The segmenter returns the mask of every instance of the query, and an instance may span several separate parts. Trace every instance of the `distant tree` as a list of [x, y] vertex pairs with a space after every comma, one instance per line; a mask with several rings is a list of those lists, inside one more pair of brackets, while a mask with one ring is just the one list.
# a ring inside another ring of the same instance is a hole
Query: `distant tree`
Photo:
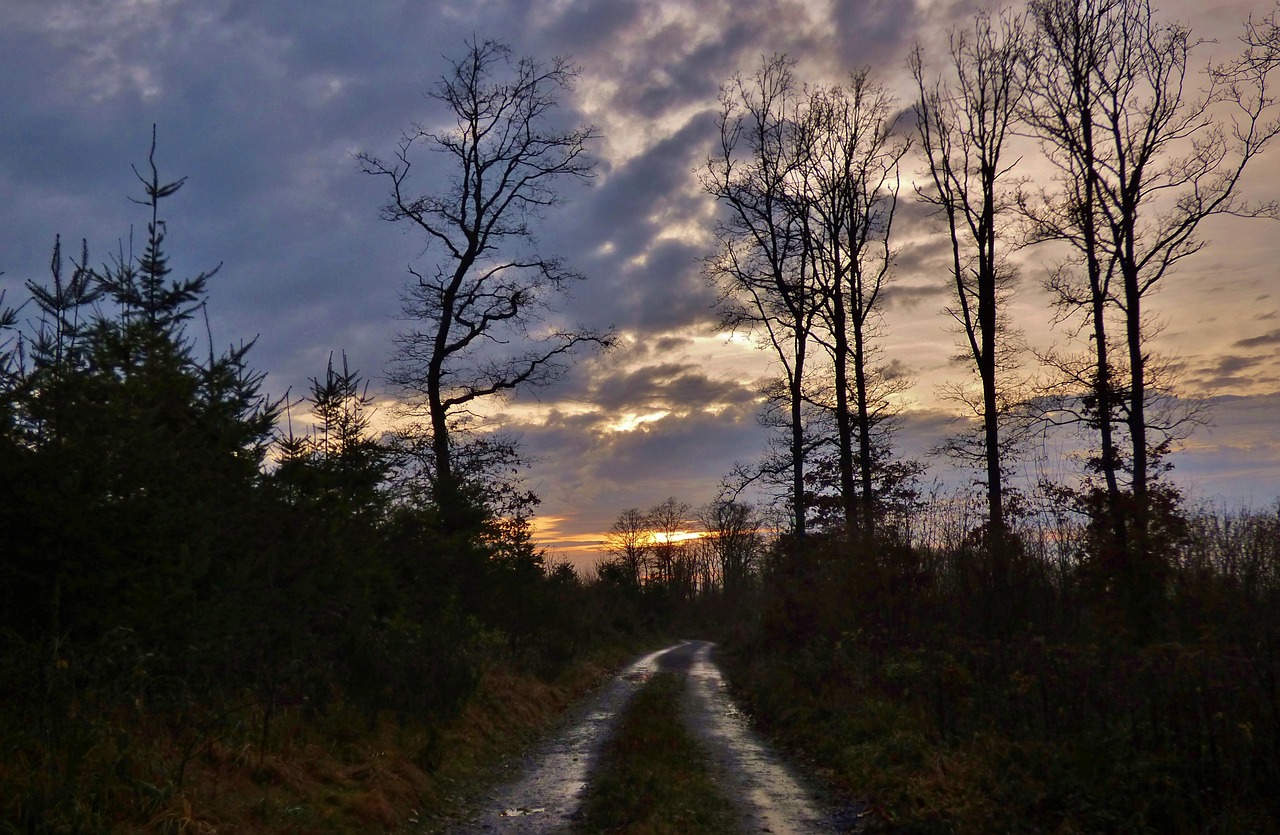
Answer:
[[[588, 329], [563, 329], [542, 324], [552, 299], [582, 277], [555, 258], [538, 254], [532, 226], [544, 210], [563, 201], [557, 187], [566, 180], [586, 180], [593, 174], [586, 144], [598, 135], [593, 126], [561, 129], [552, 116], [562, 94], [571, 89], [578, 70], [560, 58], [547, 65], [528, 57], [513, 59], [510, 48], [498, 42], [471, 40], [464, 55], [427, 95], [445, 106], [454, 126], [439, 133], [420, 125], [403, 135], [394, 159], [386, 162], [368, 153], [358, 156], [364, 172], [388, 180], [392, 194], [382, 213], [383, 219], [414, 226], [443, 257], [425, 273], [414, 269], [403, 299], [404, 312], [417, 326], [399, 335], [389, 377], [428, 421], [434, 495], [446, 529], [460, 529], [475, 525], [466, 500], [466, 473], [457, 466], [453, 436], [462, 417], [479, 401], [551, 382], [564, 371], [566, 358], [577, 349], [609, 346], [612, 334]], [[421, 146], [446, 157], [454, 169], [445, 187], [421, 195], [409, 192], [412, 155]]]
[[611, 526], [605, 537], [605, 550], [614, 559], [631, 582], [638, 586], [643, 584], [645, 580], [644, 573], [647, 554], [653, 543], [652, 536], [646, 515], [637, 508], [630, 508], [621, 513]]
[[652, 574], [658, 584], [665, 587], [672, 587], [679, 577], [680, 562], [683, 544], [677, 535], [686, 532], [692, 512], [692, 506], [672, 496], [648, 509], [645, 517], [652, 540], [649, 556]]
[[1016, 275], [1006, 256], [1015, 244], [1012, 217], [1015, 206], [1012, 176], [1017, 160], [1007, 157], [1025, 87], [1023, 56], [1027, 37], [1021, 19], [1007, 13], [997, 18], [980, 11], [971, 29], [952, 30], [944, 80], [930, 80], [922, 48], [917, 46], [909, 61], [919, 95], [915, 106], [918, 135], [928, 163], [929, 185], [917, 193], [943, 217], [951, 242], [952, 305], [947, 310], [960, 327], [966, 355], [976, 369], [980, 392], [975, 400], [959, 392], [982, 423], [979, 462], [985, 477], [988, 547], [993, 581], [998, 589], [1007, 583], [1007, 526], [1002, 455], [1008, 440], [1003, 434], [1009, 403], [1009, 376], [1017, 346], [1008, 323], [1006, 308]]
[[350, 369], [344, 352], [341, 368], [336, 368], [331, 354], [323, 378], [311, 378], [309, 393], [305, 399], [316, 422], [315, 427], [305, 435], [296, 436], [290, 423], [279, 437], [281, 459], [275, 473], [276, 479], [292, 493], [326, 505], [326, 513], [378, 516], [387, 500], [383, 488], [391, 466], [389, 450], [372, 436], [373, 401], [358, 371]]
[[715, 571], [725, 595], [731, 599], [739, 596], [748, 589], [759, 568], [759, 562], [764, 549], [764, 539], [761, 533], [763, 524], [753, 505], [721, 499], [707, 505], [699, 511], [698, 517], [706, 531], [704, 546], [710, 552]]

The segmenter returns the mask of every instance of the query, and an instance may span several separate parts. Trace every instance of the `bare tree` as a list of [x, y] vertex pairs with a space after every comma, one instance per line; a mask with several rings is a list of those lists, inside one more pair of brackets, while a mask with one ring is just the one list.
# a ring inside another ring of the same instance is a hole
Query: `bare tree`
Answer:
[[806, 535], [804, 389], [809, 348], [819, 302], [807, 248], [810, 244], [805, 203], [798, 191], [806, 154], [797, 126], [802, 102], [793, 77], [794, 60], [774, 55], [751, 78], [735, 77], [721, 92], [718, 151], [708, 159], [701, 178], [704, 189], [725, 207], [725, 218], [716, 227], [717, 253], [708, 260], [707, 275], [720, 291], [724, 327], [731, 329], [741, 328], [763, 335], [784, 370], [787, 404], [793, 531], [801, 542]]
[[1025, 37], [1021, 19], [1007, 14], [996, 18], [979, 12], [971, 29], [951, 32], [947, 81], [928, 81], [922, 50], [918, 45], [910, 60], [919, 95], [916, 106], [918, 133], [928, 161], [932, 187], [920, 191], [921, 198], [935, 206], [945, 219], [951, 240], [954, 302], [948, 311], [960, 326], [968, 355], [977, 369], [981, 399], [971, 403], [982, 423], [982, 459], [984, 467], [993, 578], [998, 585], [1004, 582], [1006, 533], [1002, 460], [1002, 416], [1006, 413], [1003, 391], [1010, 358], [1005, 307], [1016, 274], [1006, 261], [1009, 242], [1010, 182], [1017, 160], [1008, 160], [1007, 153], [1024, 87], [1022, 60]]
[[625, 571], [628, 577], [638, 586], [645, 582], [645, 565], [648, 553], [654, 541], [646, 515], [637, 508], [631, 508], [621, 512], [605, 536], [605, 549], [619, 564]]
[[653, 577], [662, 586], [673, 586], [680, 577], [682, 549], [683, 544], [678, 535], [686, 532], [692, 512], [691, 505], [671, 497], [650, 508], [645, 517], [652, 542], [650, 556]]
[[[358, 157], [365, 172], [388, 180], [392, 194], [382, 213], [385, 220], [414, 226], [442, 256], [428, 271], [409, 270], [412, 278], [403, 297], [404, 312], [416, 326], [399, 335], [389, 377], [407, 394], [412, 408], [429, 419], [435, 499], [447, 528], [460, 528], [468, 517], [463, 476], [455, 466], [452, 434], [476, 401], [506, 395], [522, 387], [546, 385], [564, 371], [564, 361], [575, 349], [609, 346], [611, 333], [548, 326], [544, 318], [554, 297], [582, 277], [555, 258], [538, 254], [532, 226], [545, 210], [560, 203], [559, 184], [592, 176], [586, 145], [598, 135], [591, 125], [562, 129], [552, 117], [562, 95], [571, 89], [578, 70], [559, 57], [548, 64], [526, 57], [515, 59], [504, 43], [471, 40], [464, 58], [453, 63], [428, 96], [445, 105], [454, 125], [438, 132], [420, 124], [404, 135], [390, 162], [364, 153]], [[411, 157], [422, 147], [447, 157], [454, 173], [444, 188], [421, 195], [410, 190]]]
[[[1081, 327], [1089, 327], [1093, 355], [1082, 362], [1054, 351], [1043, 359], [1063, 380], [1050, 389], [1054, 422], [1080, 422], [1093, 426], [1099, 434], [1098, 453], [1091, 464], [1103, 477], [1109, 522], [1115, 525], [1114, 538], [1117, 547], [1125, 547], [1125, 528], [1121, 516], [1120, 455], [1115, 432], [1122, 398], [1117, 389], [1108, 324], [1108, 309], [1115, 264], [1101, 248], [1101, 227], [1104, 221], [1098, 210], [1098, 144], [1103, 138], [1094, 120], [1098, 96], [1105, 94], [1092, 83], [1094, 68], [1106, 62], [1106, 34], [1089, 25], [1090, 3], [1080, 3], [1071, 8], [1031, 5], [1041, 47], [1026, 56], [1036, 80], [1025, 102], [1023, 118], [1041, 142], [1047, 160], [1058, 169], [1056, 195], [1042, 190], [1035, 201], [1020, 197], [1021, 209], [1030, 222], [1031, 241], [1065, 241], [1074, 253], [1051, 272], [1045, 286], [1054, 296], [1059, 322], [1083, 312]], [[1053, 390], [1066, 388], [1066, 398]]]
[[730, 598], [736, 597], [748, 588], [758, 568], [758, 564], [764, 545], [761, 533], [762, 523], [754, 507], [749, 504], [720, 499], [699, 510], [699, 519], [707, 533], [703, 543], [711, 559], [725, 595]]
[[894, 258], [890, 242], [899, 189], [899, 163], [907, 152], [910, 141], [892, 134], [897, 120], [893, 95], [864, 69], [851, 74], [847, 84], [813, 90], [802, 124], [809, 152], [802, 170], [804, 194], [810, 210], [811, 252], [823, 289], [819, 296], [834, 376], [832, 387], [840, 491], [845, 530], [871, 536], [875, 522], [875, 432], [889, 415], [888, 395], [900, 388], [874, 365], [882, 290], [890, 277]]
[[[1092, 395], [1112, 398], [1107, 407], [1122, 418], [1127, 431], [1132, 517], [1117, 546], [1131, 615], [1149, 611], [1159, 568], [1150, 544], [1153, 471], [1178, 426], [1152, 408], [1160, 393], [1159, 367], [1150, 350], [1151, 326], [1145, 303], [1178, 263], [1204, 247], [1197, 230], [1205, 219], [1219, 214], [1276, 215], [1276, 205], [1250, 206], [1237, 195], [1245, 168], [1280, 132], [1269, 83], [1280, 46], [1275, 15], [1246, 24], [1243, 53], [1233, 62], [1208, 69], [1198, 86], [1189, 70], [1189, 60], [1198, 43], [1185, 25], [1160, 21], [1148, 0], [1033, 0], [1031, 7], [1042, 47], [1034, 65], [1038, 81], [1027, 117], [1067, 182], [1036, 217], [1040, 238], [1067, 242], [1087, 268], [1088, 290], [1081, 294], [1060, 293], [1065, 302], [1075, 302], [1093, 324], [1097, 373]], [[1122, 389], [1111, 383], [1104, 329], [1109, 306], [1117, 313], [1128, 382]], [[1118, 457], [1103, 436], [1102, 455], [1113, 514], [1121, 507], [1118, 487], [1111, 482]]]

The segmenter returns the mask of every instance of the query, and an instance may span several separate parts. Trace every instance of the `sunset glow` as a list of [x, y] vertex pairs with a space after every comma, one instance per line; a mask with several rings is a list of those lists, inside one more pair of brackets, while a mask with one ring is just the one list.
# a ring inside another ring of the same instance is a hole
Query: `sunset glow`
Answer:
[[[697, 506], [714, 497], [720, 478], [765, 449], [761, 386], [783, 373], [762, 334], [721, 331], [716, 292], [704, 276], [719, 210], [698, 179], [715, 144], [719, 89], [737, 73], [751, 73], [764, 54], [791, 53], [804, 84], [830, 83], [865, 65], [898, 95], [897, 107], [909, 117], [911, 86], [905, 57], [917, 42], [935, 62], [945, 53], [947, 28], [970, 18], [974, 4], [948, 0], [911, 3], [766, 2], [758, 4], [668, 2], [409, 4], [371, 10], [353, 27], [348, 4], [67, 3], [10, 3], [0, 13], [6, 72], [0, 75], [8, 132], [0, 172], [8, 199], [0, 207], [0, 288], [17, 300], [27, 281], [47, 277], [51, 242], [88, 240], [92, 264], [107, 258], [136, 219], [134, 165], [144, 160], [155, 123], [161, 167], [188, 184], [167, 208], [168, 242], [179, 274], [224, 265], [211, 285], [208, 334], [215, 346], [258, 336], [250, 358], [274, 396], [300, 396], [331, 353], [345, 351], [379, 403], [373, 422], [379, 431], [399, 420], [387, 374], [409, 264], [430, 273], [440, 252], [378, 218], [387, 195], [358, 170], [352, 152], [387, 155], [407, 125], [442, 126], [449, 116], [423, 95], [469, 37], [493, 38], [535, 58], [569, 55], [582, 71], [556, 119], [598, 126], [590, 185], [567, 184], [538, 227], [538, 248], [582, 275], [562, 308], [548, 309], [534, 329], [615, 327], [620, 339], [613, 352], [567, 360], [555, 385], [477, 407], [480, 425], [518, 440], [541, 513], [558, 521], [540, 528], [540, 541], [553, 552], [586, 553], [623, 507], [647, 507], [673, 494]], [[1164, 326], [1150, 347], [1171, 360], [1186, 394], [1209, 398], [1211, 421], [1172, 456], [1172, 481], [1191, 494], [1259, 504], [1280, 495], [1280, 450], [1273, 441], [1274, 415], [1280, 412], [1280, 310], [1274, 221], [1222, 217], [1204, 226], [1205, 249], [1180, 263], [1148, 310]], [[909, 385], [892, 399], [902, 410], [894, 453], [927, 463], [929, 477], [959, 487], [973, 479], [930, 452], [957, 430], [958, 405], [944, 394], [968, 378], [949, 316], [946, 241], [911, 187], [928, 180], [919, 154], [904, 158], [896, 272], [887, 290], [876, 348]], [[1054, 324], [1044, 282], [1057, 257], [1047, 249], [1027, 248], [1009, 256], [1019, 275], [1011, 325], [1027, 337], [1022, 372], [1029, 381], [1041, 374], [1032, 352], [1070, 343], [1070, 327]], [[1159, 9], [1208, 41], [1195, 54], [1195, 69], [1234, 50], [1241, 23], [1269, 6], [1248, 0], [1204, 4], [1175, 0]], [[1280, 154], [1267, 152], [1247, 174], [1246, 196], [1259, 201], [1280, 200]], [[415, 163], [412, 186], [424, 189], [448, 176], [443, 160], [428, 156]], [[1027, 178], [1042, 183], [1047, 170], [1030, 147], [1018, 158]]]
[[654, 544], [681, 544], [706, 538], [709, 534], [703, 531], [678, 531], [670, 534], [655, 531], [647, 533], [649, 538]]

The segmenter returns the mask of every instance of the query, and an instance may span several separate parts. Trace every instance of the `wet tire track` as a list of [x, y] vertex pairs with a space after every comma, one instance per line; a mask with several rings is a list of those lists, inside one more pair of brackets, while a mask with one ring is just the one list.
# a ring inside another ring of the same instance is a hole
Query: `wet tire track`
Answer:
[[657, 668], [658, 660], [676, 647], [670, 647], [641, 657], [622, 670], [598, 693], [572, 714], [565, 727], [525, 755], [520, 778], [492, 792], [484, 804], [484, 811], [472, 821], [451, 831], [466, 833], [554, 833], [568, 831], [582, 803], [584, 792], [604, 744], [612, 734], [618, 718], [632, 698]]
[[741, 831], [795, 835], [856, 830], [846, 822], [855, 819], [859, 810], [846, 807], [833, 810], [829, 802], [773, 752], [751, 727], [747, 718], [734, 704], [712, 656], [713, 644], [703, 641], [685, 641], [637, 659], [573, 714], [563, 729], [525, 755], [520, 778], [491, 792], [477, 818], [451, 831], [466, 833], [563, 833], [571, 830], [602, 749], [632, 698], [655, 671], [675, 672], [688, 679], [681, 712], [687, 727], [706, 750], [711, 767], [725, 795], [738, 810]]
[[713, 644], [703, 641], [690, 641], [672, 649], [660, 658], [662, 668], [684, 673], [688, 681], [683, 708], [685, 724], [706, 751], [721, 783], [721, 790], [739, 810], [741, 830], [745, 832], [768, 832], [777, 835], [802, 835], [839, 831], [834, 815], [823, 800], [823, 795], [783, 761], [752, 728], [746, 715], [740, 711], [729, 696], [723, 676], [711, 657]]

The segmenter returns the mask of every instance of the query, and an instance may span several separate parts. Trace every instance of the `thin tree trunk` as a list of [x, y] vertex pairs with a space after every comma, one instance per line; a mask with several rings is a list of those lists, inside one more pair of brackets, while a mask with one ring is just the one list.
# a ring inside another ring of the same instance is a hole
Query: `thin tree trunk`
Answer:
[[[983, 422], [989, 530], [993, 552], [1002, 555], [1005, 543], [1005, 519], [1004, 515], [1002, 473], [1000, 462], [999, 408], [997, 395], [996, 328], [996, 291], [994, 277], [989, 277], [981, 286], [978, 312], [981, 349], [978, 364], [983, 400]], [[1001, 556], [996, 556], [997, 581], [1004, 580], [999, 574], [1003, 569]]]
[[978, 332], [976, 341], [971, 334], [970, 341], [978, 347], [976, 361], [982, 390], [985, 469], [987, 488], [989, 551], [993, 588], [997, 595], [1003, 595], [1008, 585], [1008, 575], [1000, 439], [1000, 420], [997, 385], [998, 350], [996, 233], [995, 229], [996, 199], [994, 162], [983, 162], [983, 201], [979, 224], [978, 307], [977, 314]]
[[805, 494], [804, 461], [805, 454], [802, 415], [803, 397], [802, 386], [806, 344], [804, 336], [797, 333], [793, 378], [789, 381], [791, 416], [791, 451], [793, 475], [792, 487], [794, 510], [794, 532], [797, 540], [803, 543], [807, 535], [807, 503]]
[[[857, 493], [854, 476], [853, 429], [851, 423], [848, 393], [848, 370], [849, 350], [843, 276], [838, 276], [832, 291], [833, 315], [832, 324], [836, 421], [838, 448], [839, 487], [846, 536], [853, 537], [859, 523], [857, 512]], [[859, 370], [855, 356], [855, 377]]]
[[1147, 441], [1147, 427], [1145, 413], [1145, 359], [1142, 348], [1141, 302], [1136, 268], [1125, 268], [1126, 319], [1126, 336], [1130, 369], [1130, 395], [1128, 407], [1128, 424], [1131, 446], [1132, 486], [1131, 543], [1126, 554], [1128, 563], [1124, 581], [1128, 587], [1126, 603], [1130, 627], [1139, 638], [1150, 635], [1157, 618], [1156, 604], [1160, 594], [1158, 573], [1149, 538], [1151, 508], [1150, 504]]
[[431, 445], [435, 468], [433, 487], [434, 498], [441, 517], [442, 527], [447, 534], [457, 532], [462, 525], [462, 515], [459, 498], [459, 492], [452, 466], [452, 456], [447, 411], [444, 407], [441, 378], [443, 373], [440, 359], [444, 356], [442, 352], [437, 352], [429, 363], [427, 373], [428, 407], [432, 432]]
[[871, 420], [866, 372], [866, 358], [864, 321], [856, 321], [854, 329], [854, 356], [855, 392], [857, 411], [857, 427], [859, 446], [859, 473], [861, 490], [860, 501], [862, 516], [862, 535], [868, 539], [873, 536], [875, 523], [872, 455]]

